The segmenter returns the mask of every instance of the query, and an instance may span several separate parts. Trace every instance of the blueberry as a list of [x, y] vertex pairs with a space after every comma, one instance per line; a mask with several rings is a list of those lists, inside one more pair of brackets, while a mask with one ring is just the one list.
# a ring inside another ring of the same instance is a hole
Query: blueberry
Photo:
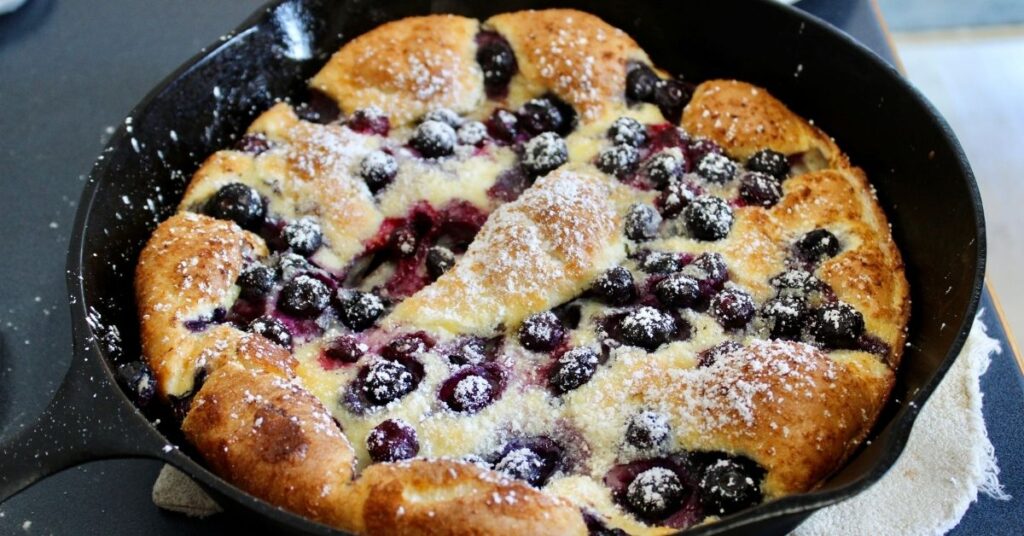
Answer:
[[700, 189], [688, 180], [671, 180], [660, 197], [660, 206], [662, 215], [667, 218], [673, 218], [680, 214], [688, 204], [700, 195]]
[[276, 271], [272, 268], [263, 264], [253, 263], [244, 269], [239, 276], [236, 283], [240, 288], [240, 296], [246, 299], [253, 300], [265, 297], [272, 289], [276, 279]]
[[120, 366], [117, 370], [117, 378], [128, 395], [131, 400], [139, 407], [145, 407], [153, 398], [156, 392], [156, 384], [153, 373], [148, 364], [142, 361], [133, 361]]
[[391, 183], [398, 172], [398, 163], [392, 155], [380, 150], [375, 150], [368, 153], [363, 159], [360, 166], [360, 175], [366, 183], [372, 193], [376, 193]]
[[432, 110], [423, 116], [422, 121], [436, 121], [444, 123], [454, 128], [458, 128], [463, 123], [463, 119], [458, 114], [451, 110], [446, 108], [438, 108], [433, 110]]
[[842, 301], [838, 301], [813, 310], [809, 313], [806, 326], [812, 339], [830, 349], [847, 348], [851, 347], [863, 332], [865, 327], [864, 318], [854, 307]]
[[460, 144], [474, 146], [479, 145], [487, 138], [487, 127], [481, 121], [468, 121], [458, 128], [457, 133], [457, 139]]
[[679, 271], [682, 267], [682, 262], [678, 255], [672, 253], [655, 251], [650, 251], [643, 256], [640, 262], [640, 269], [646, 273], [653, 274], [669, 274]]
[[414, 332], [401, 335], [391, 340], [380, 350], [381, 356], [387, 359], [398, 361], [410, 358], [415, 355], [431, 349], [435, 341], [424, 332]]
[[729, 278], [728, 268], [724, 258], [720, 253], [714, 252], [707, 252], [701, 254], [682, 270], [682, 273], [696, 279], [701, 286], [702, 292], [709, 298], [709, 291], [718, 290]]
[[220, 188], [207, 204], [206, 213], [214, 218], [233, 221], [243, 228], [249, 230], [257, 230], [263, 222], [266, 215], [266, 205], [259, 193], [253, 188], [240, 183], [230, 183]]
[[676, 273], [670, 275], [655, 285], [654, 292], [660, 302], [667, 307], [683, 308], [692, 306], [697, 303], [701, 296], [701, 290], [698, 281], [693, 278], [681, 273]]
[[255, 155], [260, 154], [270, 149], [270, 143], [264, 135], [259, 133], [253, 134], [245, 134], [236, 142], [235, 147], [236, 150]]
[[330, 290], [324, 282], [308, 275], [303, 274], [295, 277], [286, 283], [283, 287], [278, 298], [277, 305], [279, 309], [292, 316], [302, 318], [310, 318], [318, 316], [328, 305], [330, 300]]
[[356, 110], [347, 120], [345, 124], [353, 131], [368, 134], [375, 134], [383, 136], [387, 135], [390, 129], [390, 124], [389, 119], [378, 107], [372, 106], [367, 108]]
[[840, 245], [839, 241], [835, 235], [825, 229], [818, 228], [809, 232], [797, 241], [795, 245], [798, 255], [806, 261], [814, 263], [818, 262], [827, 257], [834, 257], [840, 250]]
[[711, 301], [710, 306], [712, 313], [721, 325], [727, 329], [744, 327], [753, 317], [755, 313], [755, 304], [750, 294], [736, 287], [727, 287], [714, 296]]
[[682, 83], [676, 80], [669, 79], [659, 81], [654, 87], [653, 101], [658, 107], [663, 117], [668, 121], [674, 123], [679, 123], [684, 108], [691, 98], [693, 93]]
[[319, 224], [314, 218], [307, 216], [286, 224], [282, 231], [282, 236], [289, 247], [294, 253], [307, 257], [311, 255], [319, 249], [323, 243], [323, 233]]
[[780, 339], [795, 340], [799, 338], [805, 309], [805, 303], [803, 299], [792, 295], [785, 295], [767, 301], [761, 309], [772, 339]]
[[486, 124], [489, 135], [498, 140], [508, 143], [514, 142], [519, 132], [518, 120], [517, 116], [508, 110], [499, 108], [494, 111]]
[[637, 63], [628, 67], [625, 91], [626, 96], [629, 100], [647, 102], [653, 98], [656, 86], [658, 85], [659, 79], [658, 75], [648, 66], [644, 64]]
[[714, 241], [721, 239], [728, 235], [734, 220], [732, 210], [728, 203], [719, 197], [708, 195], [701, 195], [690, 202], [683, 210], [682, 214], [688, 230], [693, 237], [701, 240]]
[[533, 99], [525, 103], [518, 113], [519, 125], [529, 133], [534, 134], [539, 134], [543, 132], [554, 132], [565, 136], [572, 130], [575, 117], [571, 107], [552, 96], [547, 96]]
[[514, 52], [508, 42], [498, 34], [488, 31], [477, 50], [476, 59], [483, 72], [485, 86], [492, 91], [507, 86], [512, 77], [517, 71], [517, 62]]
[[376, 359], [363, 370], [363, 379], [362, 390], [368, 401], [377, 406], [385, 405], [404, 396], [414, 390], [416, 386], [415, 378], [408, 368], [400, 362], [381, 359]]
[[767, 208], [775, 205], [781, 198], [783, 194], [781, 185], [777, 179], [764, 173], [752, 171], [741, 174], [739, 192], [741, 199], [750, 205], [762, 206]]
[[646, 128], [640, 122], [633, 118], [623, 116], [615, 120], [609, 128], [606, 135], [616, 144], [622, 144], [640, 148], [647, 142]]
[[712, 347], [706, 349], [698, 353], [698, 367], [708, 367], [712, 365], [724, 356], [741, 349], [742, 345], [734, 341], [726, 340]]
[[586, 347], [575, 347], [562, 354], [556, 362], [550, 373], [549, 384], [555, 392], [562, 394], [575, 390], [589, 381], [596, 372], [600, 356], [593, 349]]
[[649, 306], [641, 306], [625, 314], [619, 321], [619, 327], [623, 343], [642, 348], [648, 351], [653, 351], [666, 342], [673, 336], [676, 330], [675, 320], [669, 315]]
[[383, 301], [376, 294], [346, 289], [339, 289], [337, 296], [341, 321], [348, 327], [355, 331], [361, 331], [373, 325], [383, 314], [385, 309]]
[[534, 486], [542, 485], [553, 470], [553, 465], [539, 454], [528, 447], [522, 447], [508, 451], [495, 465], [495, 470], [511, 478], [523, 480]]
[[549, 311], [531, 315], [524, 320], [518, 330], [518, 337], [521, 345], [529, 350], [544, 352], [553, 350], [563, 341], [566, 335], [565, 327], [554, 313]]
[[416, 457], [420, 447], [415, 429], [407, 422], [401, 419], [389, 419], [382, 422], [371, 430], [367, 437], [366, 444], [369, 455], [374, 462], [393, 462]]
[[590, 291], [603, 302], [612, 305], [623, 305], [635, 299], [637, 294], [635, 282], [631, 272], [622, 266], [615, 266], [605, 272], [595, 280]]
[[284, 348], [291, 350], [293, 345], [291, 333], [283, 322], [271, 316], [262, 316], [251, 321], [247, 327], [247, 331], [265, 337], [273, 343]]
[[457, 138], [455, 130], [448, 124], [438, 121], [429, 120], [421, 123], [417, 126], [410, 140], [410, 145], [427, 158], [437, 158], [449, 156], [453, 153]]
[[427, 251], [426, 260], [426, 269], [431, 279], [436, 279], [448, 271], [455, 264], [456, 258], [452, 251], [442, 246], [434, 246]]
[[685, 163], [680, 155], [670, 150], [662, 150], [654, 155], [646, 161], [643, 167], [643, 174], [650, 182], [659, 187], [662, 187], [680, 179], [685, 169]]
[[417, 245], [419, 238], [415, 230], [407, 226], [396, 228], [392, 233], [388, 243], [392, 253], [399, 257], [412, 257], [416, 252]]
[[568, 161], [568, 148], [564, 140], [557, 134], [553, 132], [545, 132], [531, 139], [524, 145], [523, 160], [523, 167], [533, 175], [543, 175], [559, 167]]
[[794, 296], [803, 299], [813, 298], [814, 294], [824, 288], [825, 284], [812, 274], [804, 270], [798, 269], [790, 269], [775, 276], [770, 279], [771, 285], [777, 289], [780, 296]]
[[643, 203], [636, 203], [631, 206], [624, 219], [624, 229], [626, 237], [635, 241], [643, 241], [652, 239], [656, 237], [662, 220], [660, 214], [650, 205]]
[[333, 360], [348, 363], [355, 363], [363, 356], [368, 349], [367, 345], [358, 341], [354, 336], [343, 334], [334, 338], [326, 344], [323, 351], [326, 356]]
[[448, 351], [447, 356], [450, 362], [456, 365], [477, 364], [492, 356], [495, 350], [497, 345], [495, 341], [473, 336], [467, 336], [456, 341], [453, 347]]
[[639, 164], [640, 156], [639, 152], [634, 146], [623, 144], [617, 144], [605, 148], [601, 150], [597, 157], [596, 165], [599, 169], [620, 179], [625, 179], [635, 172]]
[[701, 501], [708, 514], [724, 516], [761, 502], [762, 497], [759, 483], [750, 475], [750, 471], [742, 465], [731, 459], [725, 458], [711, 464], [706, 468], [699, 482]]
[[719, 184], [723, 184], [733, 179], [737, 171], [737, 166], [735, 162], [723, 154], [714, 152], [709, 152], [702, 157], [698, 162], [696, 170], [697, 174], [707, 181]]
[[480, 375], [470, 374], [459, 378], [455, 381], [448, 399], [444, 400], [448, 407], [457, 412], [476, 413], [491, 403], [494, 398], [494, 387], [488, 379]]
[[660, 447], [668, 438], [670, 431], [668, 420], [663, 414], [652, 411], [643, 411], [632, 416], [627, 426], [625, 437], [627, 442], [634, 447], [641, 450], [651, 450]]
[[639, 474], [628, 486], [625, 497], [627, 504], [635, 514], [644, 519], [653, 520], [664, 518], [679, 507], [686, 494], [680, 478], [672, 471], [663, 467], [654, 467]]
[[788, 175], [790, 168], [788, 161], [785, 155], [769, 149], [764, 149], [753, 154], [746, 162], [746, 167], [751, 170], [761, 172], [776, 178], [781, 181]]
[[277, 267], [281, 274], [281, 279], [287, 281], [292, 279], [296, 276], [309, 271], [313, 270], [313, 267], [306, 258], [291, 252], [285, 252], [278, 255], [277, 260]]

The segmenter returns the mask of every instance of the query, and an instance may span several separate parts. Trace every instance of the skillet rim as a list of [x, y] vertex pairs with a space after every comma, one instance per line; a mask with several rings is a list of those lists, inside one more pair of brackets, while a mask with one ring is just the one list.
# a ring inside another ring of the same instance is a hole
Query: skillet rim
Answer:
[[[953, 363], [967, 339], [984, 290], [987, 246], [984, 212], [978, 185], [962, 148], [951, 128], [930, 102], [890, 63], [863, 44], [815, 16], [791, 6], [768, 0], [755, 0], [767, 9], [777, 9], [827, 35], [828, 39], [852, 49], [851, 53], [862, 55], [881, 71], [880, 75], [893, 79], [899, 91], [924, 110], [931, 121], [925, 128], [934, 128], [951, 149], [957, 165], [955, 172], [967, 186], [974, 224], [977, 256], [966, 310], [956, 335], [943, 358], [932, 373], [932, 378], [921, 387], [915, 395], [902, 401], [885, 427], [891, 429], [872, 466], [864, 475], [832, 490], [815, 491], [783, 497], [744, 511], [712, 524], [693, 528], [684, 532], [689, 535], [712, 535], [742, 528], [752, 528], [759, 523], [801, 515], [805, 517], [819, 509], [857, 495], [875, 483], [893, 466], [905, 447], [918, 413]], [[95, 357], [93, 367], [102, 373], [115, 385], [112, 363], [98, 345], [88, 345], [91, 333], [86, 321], [88, 308], [83, 274], [86, 230], [97, 203], [100, 186], [109, 180], [111, 161], [109, 154], [129, 136], [123, 121], [108, 142], [92, 168], [80, 199], [71, 236], [67, 261], [68, 289], [72, 299], [71, 308], [76, 361], [82, 360], [87, 353]], [[341, 532], [263, 501], [232, 485], [207, 469], [196, 460], [176, 449], [168, 453], [162, 452], [162, 442], [154, 446], [153, 457], [169, 462], [220, 495], [293, 528], [317, 534], [337, 534]], [[137, 117], [159, 100], [164, 91], [244, 36], [259, 29], [281, 5], [292, 3], [304, 5], [317, 0], [273, 0], [258, 8], [234, 29], [198, 52], [165, 77], [134, 106], [127, 117]], [[164, 437], [159, 429], [145, 418], [118, 386], [122, 399], [157, 437]], [[432, 13], [437, 3], [430, 2]]]

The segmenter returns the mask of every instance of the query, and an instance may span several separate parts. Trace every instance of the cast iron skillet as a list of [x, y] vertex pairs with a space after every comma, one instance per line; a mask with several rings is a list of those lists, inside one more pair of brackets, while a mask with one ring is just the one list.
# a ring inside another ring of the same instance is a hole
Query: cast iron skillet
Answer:
[[300, 102], [307, 97], [305, 82], [343, 42], [388, 20], [431, 12], [459, 13], [483, 19], [494, 13], [532, 7], [573, 6], [592, 12], [633, 35], [659, 66], [693, 81], [728, 76], [762, 85], [831, 134], [857, 165], [865, 168], [892, 223], [894, 235], [906, 261], [913, 302], [908, 343], [890, 404], [881, 417], [872, 441], [817, 491], [769, 502], [689, 534], [787, 533], [818, 508], [852, 497], [878, 480], [900, 456], [916, 415], [962, 347], [978, 305], [985, 265], [985, 234], [981, 200], [969, 166], [951, 130], [925, 100], [893, 68], [855, 41], [811, 16], [771, 1], [728, 0], [681, 3], [669, 8], [658, 2], [584, 1], [571, 2], [459, 0], [382, 2], [311, 0], [283, 0], [260, 10], [228, 37], [205, 50], [171, 75], [136, 107], [97, 160], [80, 203], [67, 260], [76, 355], [62, 386], [40, 420], [0, 447], [0, 501], [50, 474], [85, 461], [115, 457], [161, 458], [198, 480], [226, 507], [249, 510], [275, 528], [295, 533], [331, 534], [331, 529], [281, 510], [243, 492], [214, 475], [190, 455], [174, 423], [151, 423], [156, 414], [139, 412], [118, 386], [112, 373], [118, 363], [139, 358], [138, 326], [132, 289], [133, 269], [138, 253], [157, 223], [172, 213], [192, 172], [208, 154], [231, 143], [257, 115], [280, 97]]

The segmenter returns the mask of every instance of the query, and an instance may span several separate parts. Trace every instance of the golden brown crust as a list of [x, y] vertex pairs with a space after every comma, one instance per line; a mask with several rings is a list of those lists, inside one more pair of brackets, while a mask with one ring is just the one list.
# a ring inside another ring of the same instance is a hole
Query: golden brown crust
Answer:
[[831, 168], [847, 165], [846, 158], [831, 139], [821, 131], [793, 112], [762, 88], [743, 82], [732, 80], [709, 80], [698, 85], [692, 99], [684, 110], [681, 125], [692, 135], [709, 138], [723, 147], [732, 156], [744, 159], [760, 149], [768, 148], [787, 155], [819, 151]]
[[551, 92], [574, 107], [585, 121], [600, 117], [605, 111], [625, 106], [624, 93], [627, 61], [649, 62], [647, 55], [630, 36], [593, 15], [570, 9], [551, 9], [538, 11], [524, 11], [500, 14], [489, 18], [484, 24], [496, 31], [507, 39], [514, 50], [520, 73], [513, 79], [510, 91], [512, 98], [520, 100]]
[[354, 484], [349, 500], [358, 509], [361, 505], [362, 532], [369, 534], [448, 535], [462, 534], [471, 535], [515, 534], [558, 535], [586, 534], [586, 530], [577, 507], [563, 500], [554, 498], [521, 482], [507, 479], [468, 463], [436, 459], [369, 466]]
[[474, 39], [478, 28], [477, 20], [450, 15], [418, 16], [387, 23], [354, 39], [341, 48], [311, 81], [311, 85], [335, 99], [344, 113], [349, 114], [358, 109], [375, 106], [385, 111], [393, 123], [399, 125], [410, 123], [432, 109], [445, 107], [461, 113], [470, 111], [483, 101], [483, 75], [475, 60], [476, 46]]
[[210, 318], [215, 308], [225, 305], [230, 298], [230, 291], [247, 257], [266, 255], [266, 249], [261, 240], [232, 223], [190, 213], [178, 213], [162, 223], [154, 232], [141, 254], [136, 269], [135, 288], [141, 323], [140, 334], [144, 352], [155, 373], [162, 394], [180, 395], [190, 391], [198, 357], [207, 345], [192, 334], [184, 322]]

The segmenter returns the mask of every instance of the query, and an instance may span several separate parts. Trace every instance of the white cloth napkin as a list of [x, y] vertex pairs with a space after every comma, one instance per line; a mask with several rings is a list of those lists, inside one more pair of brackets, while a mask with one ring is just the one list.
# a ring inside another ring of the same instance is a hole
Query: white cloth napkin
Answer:
[[[918, 417], [905, 450], [893, 468], [873, 487], [850, 500], [817, 512], [796, 530], [792, 536], [843, 535], [858, 536], [943, 534], [957, 524], [980, 491], [998, 499], [1009, 500], [998, 481], [999, 471], [983, 418], [979, 376], [987, 370], [992, 354], [1000, 351], [999, 343], [986, 334], [984, 325], [976, 319], [962, 352]], [[159, 507], [193, 516], [204, 517], [221, 511], [220, 507], [189, 478], [171, 466], [164, 466], [153, 488], [153, 501]]]

